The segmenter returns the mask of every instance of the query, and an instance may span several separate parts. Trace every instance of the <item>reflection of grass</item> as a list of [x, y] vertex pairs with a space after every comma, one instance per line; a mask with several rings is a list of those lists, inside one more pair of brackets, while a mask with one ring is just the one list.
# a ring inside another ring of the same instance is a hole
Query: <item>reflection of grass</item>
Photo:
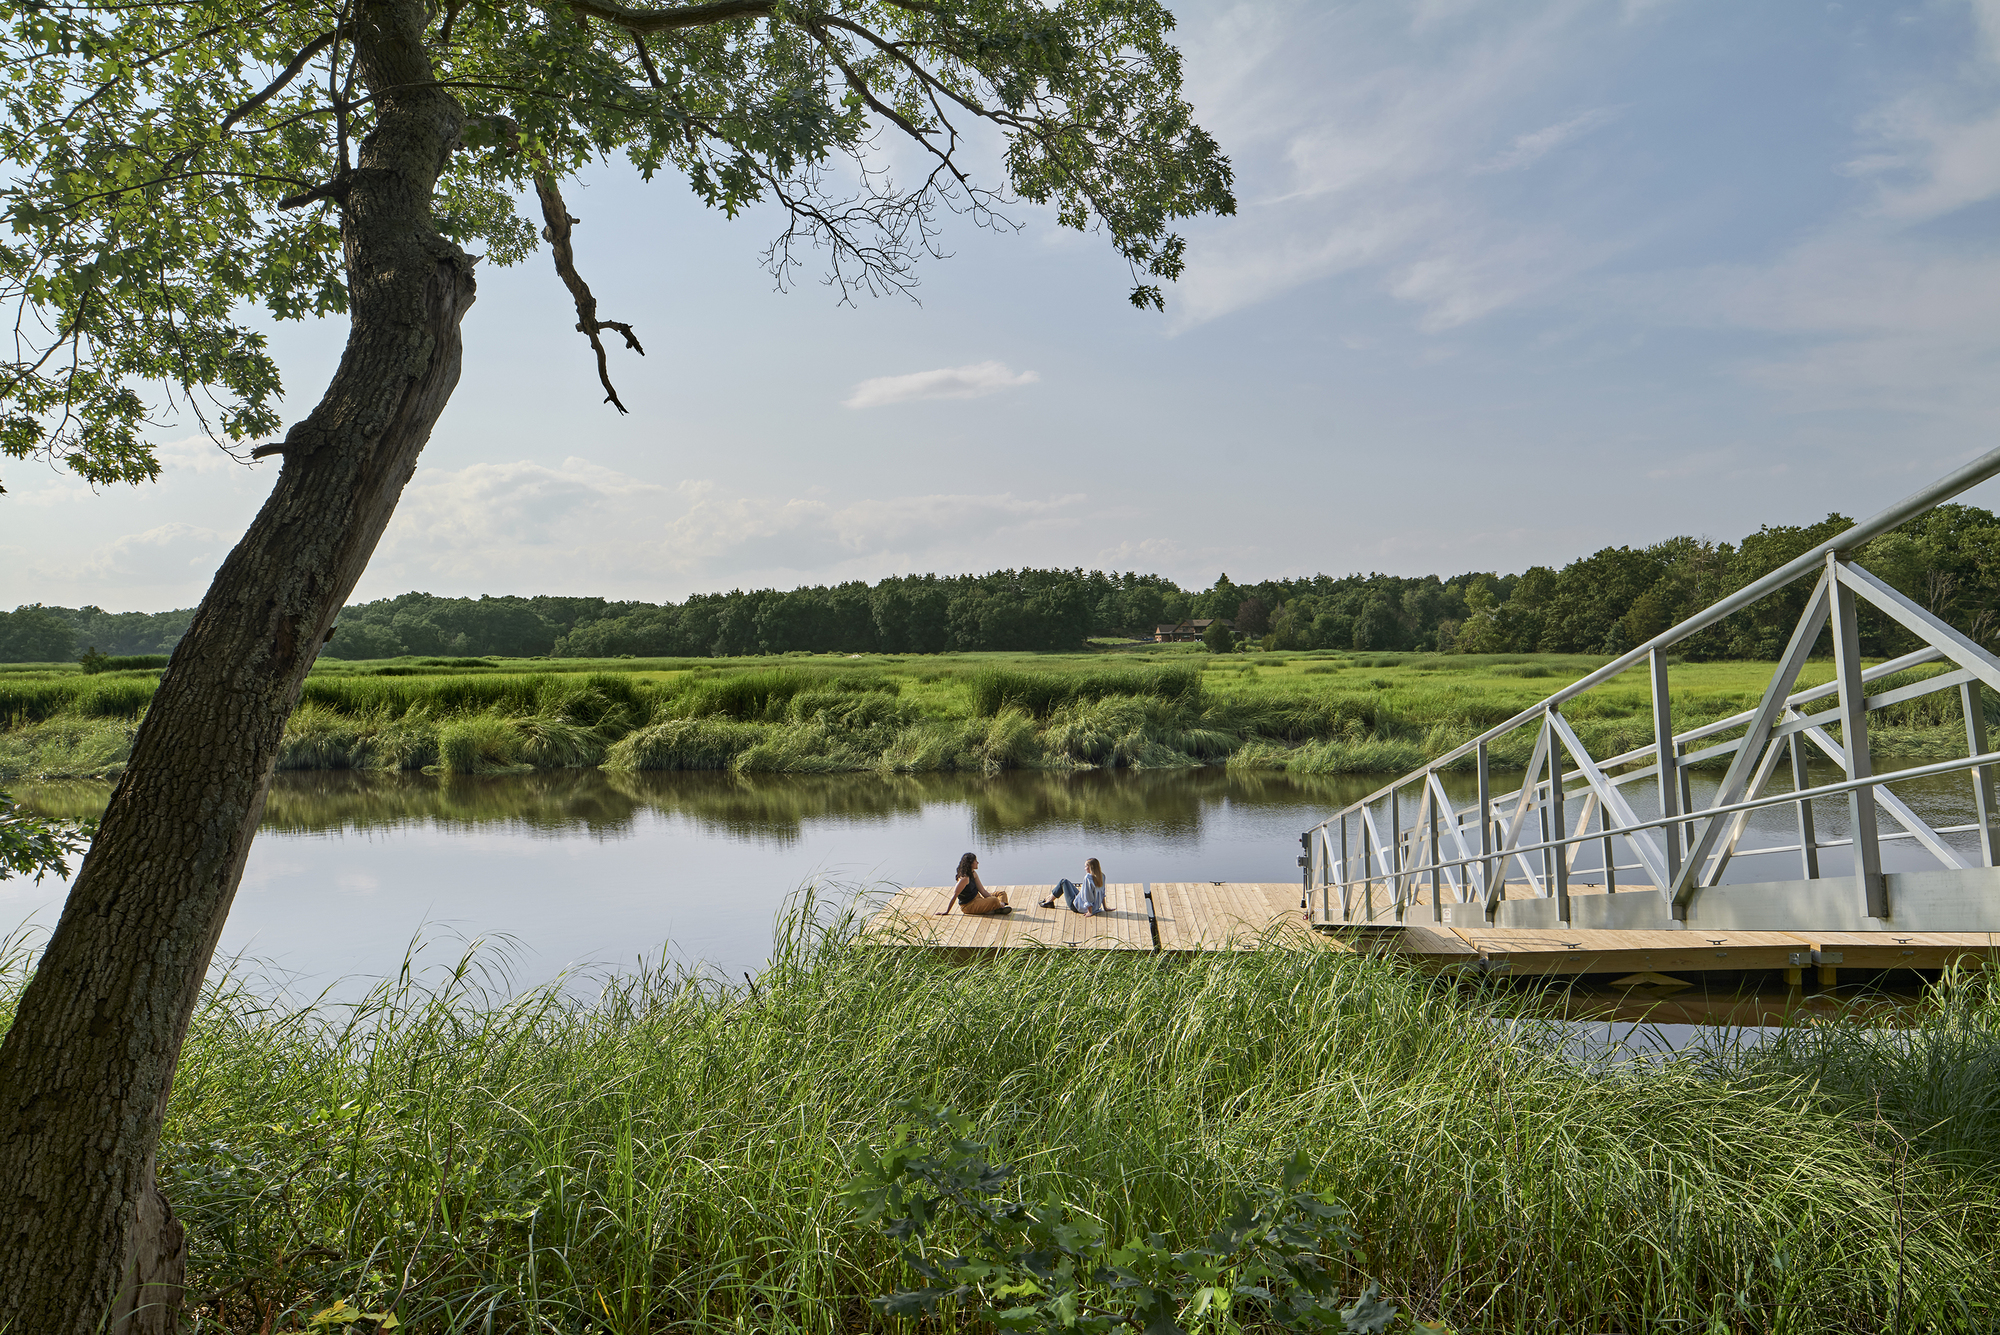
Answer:
[[[970, 1114], [1029, 1200], [1060, 1192], [1121, 1236], [1160, 1231], [1175, 1246], [1205, 1236], [1235, 1186], [1271, 1176], [1295, 1148], [1353, 1212], [1366, 1267], [1406, 1309], [1466, 1331], [1756, 1329], [1808, 1334], [1884, 1329], [1892, 1305], [1908, 1330], [1990, 1330], [2000, 1202], [1988, 1137], [1944, 1141], [1936, 1127], [1990, 1114], [1974, 1081], [1959, 1080], [1919, 1105], [1844, 1032], [1817, 1047], [1746, 1063], [1593, 1071], [1552, 1055], [1503, 1000], [1382, 962], [1324, 951], [1247, 952], [1171, 962], [1104, 952], [1015, 952], [968, 969], [920, 950], [851, 946], [837, 933], [788, 939], [754, 986], [733, 990], [665, 969], [616, 979], [591, 1001], [550, 988], [510, 999], [481, 987], [482, 964], [396, 976], [358, 1006], [286, 1006], [228, 983], [209, 990], [189, 1032], [160, 1149], [161, 1181], [187, 1231], [190, 1292], [211, 1298], [205, 1330], [295, 1329], [339, 1297], [376, 1311], [394, 1299], [409, 1330], [864, 1330], [869, 1296], [909, 1282], [884, 1239], [841, 1196], [862, 1148], [885, 1143], [901, 1100], [946, 1102]], [[1949, 1053], [1991, 1071], [2000, 1005], [1964, 994], [1925, 1024], [1962, 1033]], [[0, 968], [0, 1025], [26, 974], [18, 956]]]
[[[642, 809], [686, 817], [743, 834], [797, 836], [808, 820], [877, 819], [951, 803], [969, 808], [983, 839], [1039, 829], [1053, 823], [1082, 828], [1195, 828], [1221, 804], [1320, 811], [1364, 796], [1372, 781], [1353, 777], [1312, 778], [1273, 771], [1228, 771], [1214, 767], [1132, 773], [1017, 771], [991, 777], [968, 773], [783, 775], [567, 770], [483, 776], [342, 771], [294, 772], [276, 775], [266, 804], [264, 828], [296, 833], [434, 822], [455, 827], [505, 822], [547, 829], [624, 830]], [[38, 784], [17, 794], [25, 807], [41, 815], [80, 818], [101, 816], [110, 788], [97, 783]]]
[[[283, 742], [280, 769], [441, 770], [465, 774], [596, 766], [623, 771], [723, 769], [751, 773], [992, 772], [1008, 769], [1175, 768], [1224, 762], [1239, 770], [1280, 769], [1303, 775], [1403, 772], [1514, 716], [1603, 661], [1579, 656], [1301, 655], [1217, 657], [1163, 647], [1161, 653], [1068, 655], [981, 654], [848, 659], [831, 656], [636, 664], [633, 671], [565, 670], [586, 665], [503, 660], [478, 671], [448, 663], [371, 676], [353, 666], [312, 676]], [[19, 673], [0, 684], [0, 712], [17, 723], [0, 737], [0, 778], [113, 774], [132, 718], [150, 698], [152, 674]], [[1639, 747], [1651, 738], [1650, 697], [1643, 671], [1633, 671], [1567, 704], [1564, 714], [1599, 757]], [[1886, 757], [1944, 758], [1964, 751], [1955, 691], [1880, 710], [1873, 718], [1873, 750]], [[1769, 665], [1715, 662], [1677, 667], [1673, 722], [1684, 729], [1749, 708], [1762, 690]], [[1515, 730], [1490, 748], [1497, 767], [1525, 765], [1535, 738], [1531, 728]], [[1825, 682], [1831, 669], [1812, 663], [1803, 683]], [[1882, 684], [1882, 691], [1937, 669], [1929, 667]]]

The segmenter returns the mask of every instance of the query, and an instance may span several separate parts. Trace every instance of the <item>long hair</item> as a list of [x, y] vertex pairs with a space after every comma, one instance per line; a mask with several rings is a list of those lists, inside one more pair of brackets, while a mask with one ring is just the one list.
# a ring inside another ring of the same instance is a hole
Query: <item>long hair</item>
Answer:
[[1099, 859], [1092, 857], [1086, 860], [1087, 872], [1094, 876], [1100, 885], [1104, 884], [1104, 875]]
[[975, 853], [967, 852], [959, 860], [954, 878], [965, 878], [973, 876], [973, 865], [976, 860]]

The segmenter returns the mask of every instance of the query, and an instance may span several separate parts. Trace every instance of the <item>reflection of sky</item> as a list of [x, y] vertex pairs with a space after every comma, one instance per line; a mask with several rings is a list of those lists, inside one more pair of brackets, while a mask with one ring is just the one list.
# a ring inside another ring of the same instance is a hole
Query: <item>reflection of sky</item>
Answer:
[[[1298, 783], [1203, 773], [1069, 777], [1031, 774], [886, 780], [844, 775], [835, 783], [692, 774], [616, 790], [599, 774], [557, 788], [527, 780], [484, 780], [457, 788], [321, 775], [278, 786], [222, 939], [221, 953], [253, 956], [313, 984], [394, 970], [412, 936], [435, 923], [439, 955], [447, 935], [509, 935], [525, 949], [520, 975], [531, 981], [578, 963], [624, 964], [667, 948], [678, 959], [706, 961], [730, 978], [758, 968], [768, 951], [773, 921], [793, 891], [816, 876], [844, 884], [944, 884], [961, 852], [978, 851], [987, 883], [1048, 885], [1099, 856], [1113, 882], [1154, 880], [1292, 881], [1299, 832], [1334, 806], [1366, 791], [1366, 781]], [[0, 881], [0, 923], [54, 922], [65, 886]], [[400, 796], [391, 809], [367, 803], [372, 791]]]
[[[421, 932], [440, 939], [430, 954], [446, 953], [449, 936], [504, 935], [520, 942], [522, 979], [540, 980], [571, 964], [629, 964], [637, 954], [704, 961], [731, 978], [757, 969], [767, 954], [773, 922], [794, 890], [814, 877], [851, 885], [943, 885], [961, 852], [978, 851], [988, 884], [1048, 885], [1098, 856], [1111, 881], [1295, 881], [1299, 832], [1372, 789], [1377, 779], [1301, 780], [1204, 770], [1131, 774], [786, 778], [750, 779], [718, 774], [655, 776], [615, 783], [602, 774], [450, 781], [376, 780], [354, 775], [290, 776], [275, 788], [266, 829], [254, 846], [220, 950], [259, 958], [311, 985], [394, 970], [408, 941]], [[0, 881], [0, 924], [53, 923], [66, 886], [55, 881]], [[1956, 776], [1898, 786], [1915, 810], [1938, 826], [1970, 819], [1969, 785]], [[1726, 880], [1786, 879], [1798, 875], [1796, 855], [1736, 859]], [[1771, 846], [1795, 841], [1790, 808], [1776, 808], [1755, 817], [1745, 842]], [[1933, 865], [1911, 842], [1885, 844], [1884, 866], [1897, 871]], [[1818, 803], [1819, 838], [1845, 837], [1846, 802]], [[1643, 781], [1624, 789], [1642, 817], [1658, 809]], [[1453, 774], [1445, 783], [1455, 800], [1472, 799], [1471, 779]], [[1821, 854], [1826, 874], [1843, 874], [1846, 849]], [[1578, 863], [1579, 880], [1596, 880], [1593, 848]], [[1697, 776], [1697, 795], [1714, 791], [1715, 777]]]

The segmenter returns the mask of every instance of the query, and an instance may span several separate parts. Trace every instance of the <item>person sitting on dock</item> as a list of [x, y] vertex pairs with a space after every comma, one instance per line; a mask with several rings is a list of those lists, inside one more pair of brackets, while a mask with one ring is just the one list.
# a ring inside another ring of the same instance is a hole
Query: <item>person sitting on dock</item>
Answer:
[[977, 876], [978, 860], [972, 852], [966, 852], [959, 861], [952, 896], [938, 915], [943, 916], [949, 913], [954, 902], [966, 915], [1008, 915], [1013, 911], [1006, 892], [988, 892]]
[[1093, 857], [1086, 860], [1084, 880], [1080, 886], [1066, 877], [1058, 882], [1048, 899], [1038, 903], [1039, 908], [1054, 908], [1060, 896], [1072, 911], [1087, 916], [1093, 916], [1106, 911], [1105, 880], [1099, 860]]

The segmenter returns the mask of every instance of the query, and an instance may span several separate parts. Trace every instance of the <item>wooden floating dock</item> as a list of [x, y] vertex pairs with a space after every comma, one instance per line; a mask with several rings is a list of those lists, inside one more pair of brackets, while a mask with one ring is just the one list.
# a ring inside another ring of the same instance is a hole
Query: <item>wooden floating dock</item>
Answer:
[[1316, 944], [1299, 904], [1299, 887], [1292, 883], [1110, 883], [1106, 888], [1107, 912], [1092, 917], [1074, 913], [1060, 903], [1049, 910], [1035, 906], [1050, 893], [1047, 885], [987, 887], [1007, 893], [1015, 910], [1010, 916], [937, 914], [950, 896], [949, 887], [915, 887], [902, 890], [870, 921], [870, 935], [972, 956], [1013, 948], [1123, 949], [1177, 953], [1252, 949], [1274, 938], [1304, 947]]
[[1789, 986], [1801, 985], [1809, 968], [1823, 987], [1835, 984], [1839, 970], [1941, 970], [1955, 963], [1992, 965], [2000, 961], [2000, 932], [1663, 931], [1470, 927], [1425, 923], [1314, 931], [1308, 924], [1297, 883], [1114, 883], [1107, 887], [1107, 913], [1091, 917], [1035, 904], [1049, 894], [1047, 886], [992, 886], [1008, 893], [1015, 912], [1006, 916], [937, 915], [951, 893], [946, 886], [902, 889], [870, 920], [870, 936], [976, 958], [1006, 949], [1069, 948], [1191, 953], [1285, 947], [1399, 955], [1429, 968], [1518, 976], [1649, 975], [1672, 987], [1674, 974], [1779, 972]]

